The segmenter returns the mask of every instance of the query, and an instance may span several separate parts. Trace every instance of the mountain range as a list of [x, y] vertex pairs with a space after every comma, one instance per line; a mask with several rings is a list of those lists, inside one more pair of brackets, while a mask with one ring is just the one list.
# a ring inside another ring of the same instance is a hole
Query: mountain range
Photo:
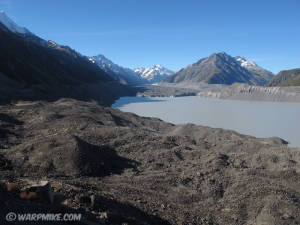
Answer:
[[167, 78], [162, 83], [193, 83], [193, 84], [202, 82], [210, 84], [225, 84], [230, 85], [236, 82], [241, 83], [247, 83], [253, 85], [266, 85], [273, 76], [271, 72], [264, 69], [258, 66], [253, 62], [247, 60], [241, 57], [233, 57], [229, 55], [224, 52], [215, 53], [205, 58], [201, 59], [197, 62], [182, 69], [178, 72]]
[[113, 80], [109, 75], [94, 64], [86, 57], [66, 46], [62, 46], [52, 41], [43, 40], [26, 29], [18, 26], [2, 12], [0, 16], [0, 101], [13, 100], [26, 100], [49, 99], [54, 100], [63, 97], [70, 97], [80, 99], [93, 99], [102, 104], [110, 104], [121, 95], [132, 95], [131, 89]]
[[298, 78], [299, 70], [286, 71], [280, 72], [274, 79], [272, 73], [260, 67], [255, 63], [247, 60], [241, 57], [232, 57], [224, 52], [216, 53], [182, 69], [176, 73], [160, 65], [156, 65], [151, 68], [141, 68], [131, 69], [122, 67], [114, 63], [103, 55], [99, 55], [91, 57], [84, 56], [67, 46], [63, 46], [58, 44], [53, 41], [47, 41], [35, 35], [27, 29], [19, 26], [15, 23], [4, 13], [0, 11], [0, 101], [19, 99], [55, 99], [63, 97], [71, 97], [79, 99], [93, 99], [103, 104], [109, 104], [122, 95], [133, 95], [136, 91], [127, 85], [146, 84], [150, 84], [159, 82], [166, 83], [191, 83], [204, 82], [210, 84], [231, 84], [237, 82], [255, 85], [266, 85], [270, 81], [269, 86], [280, 85], [299, 85]]
[[137, 68], [133, 70], [132, 69], [123, 67], [116, 64], [110, 60], [108, 59], [103, 55], [98, 55], [89, 58], [91, 62], [95, 63], [96, 64], [103, 70], [109, 74], [116, 80], [124, 84], [149, 84], [156, 83], [161, 81], [167, 77], [173, 74], [174, 72], [160, 65], [156, 65], [151, 68]]
[[138, 74], [143, 78], [147, 80], [152, 83], [156, 83], [161, 81], [173, 74], [174, 74], [174, 72], [158, 64], [159, 65], [156, 65], [151, 68], [138, 68], [134, 69], [134, 72]]
[[116, 80], [124, 84], [141, 84], [148, 83], [148, 80], [145, 79], [140, 76], [131, 69], [123, 67], [120, 66], [114, 63], [103, 55], [98, 55], [96, 56], [90, 57], [89, 60], [97, 65], [103, 70]]
[[[118, 74], [115, 65], [101, 67], [96, 62], [66, 46], [59, 45], [53, 41], [43, 40], [26, 29], [18, 26], [2, 14], [0, 18], [0, 101], [10, 104], [0, 104], [0, 224], [9, 224], [8, 220], [17, 218], [15, 212], [23, 215], [76, 214], [77, 219], [75, 224], [105, 224], [109, 225], [122, 224], [141, 224], [156, 225], [191, 224], [299, 224], [300, 218], [299, 166], [300, 159], [299, 148], [289, 148], [286, 141], [276, 137], [270, 138], [257, 138], [234, 131], [197, 125], [189, 123], [177, 125], [165, 122], [158, 118], [144, 117], [109, 107], [117, 98], [136, 94], [132, 86], [120, 84], [128, 79], [122, 72]], [[199, 61], [196, 65], [190, 65], [188, 76], [181, 71], [170, 78], [180, 80], [177, 74], [182, 73], [183, 80], [226, 83], [239, 82], [261, 83], [263, 75], [251, 72], [249, 68], [256, 67], [253, 63], [231, 57], [224, 53], [218, 53]], [[155, 66], [146, 73], [143, 69], [144, 78], [152, 79], [156, 73], [161, 76], [159, 71], [164, 69], [159, 66]], [[293, 79], [299, 74], [290, 71], [278, 75], [286, 80]], [[45, 222], [41, 221], [37, 224], [65, 224], [60, 221]], [[29, 219], [15, 224], [33, 224]], [[38, 101], [21, 102], [17, 100], [44, 100]], [[269, 89], [265, 87], [249, 87], [253, 89]]]

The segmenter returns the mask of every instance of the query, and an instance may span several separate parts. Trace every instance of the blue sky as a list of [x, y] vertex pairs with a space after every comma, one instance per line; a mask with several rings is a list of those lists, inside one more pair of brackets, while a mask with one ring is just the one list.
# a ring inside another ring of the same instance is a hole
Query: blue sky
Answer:
[[26, 27], [34, 33], [47, 40], [53, 40], [60, 44], [68, 45], [83, 54], [88, 56], [103, 54], [117, 64], [131, 68], [152, 66], [157, 63], [174, 70], [178, 70], [215, 52], [224, 51], [233, 56], [239, 55], [254, 61], [275, 73], [281, 70], [300, 67], [300, 0], [254, 0], [250, 1], [220, 0], [50, 0], [0, 0], [0, 10], [4, 10], [18, 24]]

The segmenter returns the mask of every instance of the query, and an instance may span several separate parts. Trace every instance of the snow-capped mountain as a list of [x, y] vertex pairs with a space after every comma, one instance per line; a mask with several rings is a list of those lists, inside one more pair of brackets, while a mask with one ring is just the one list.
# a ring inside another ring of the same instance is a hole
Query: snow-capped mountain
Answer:
[[124, 84], [143, 84], [148, 83], [148, 81], [140, 76], [132, 70], [131, 69], [122, 67], [114, 63], [103, 55], [99, 54], [101, 55], [94, 56], [89, 58], [90, 61], [97, 64], [100, 68], [109, 74], [114, 78]]
[[165, 79], [167, 77], [173, 74], [174, 74], [174, 72], [158, 64], [159, 65], [156, 65], [151, 68], [138, 68], [134, 69], [134, 73], [135, 72], [141, 76], [142, 78], [146, 79], [150, 82], [152, 83], [156, 83], [161, 81]]
[[0, 11], [0, 21], [6, 28], [15, 33], [23, 34], [30, 33], [26, 28], [22, 27], [21, 27], [18, 25], [8, 17], [5, 13], [6, 12]]
[[131, 69], [122, 67], [114, 63], [103, 55], [99, 54], [101, 55], [94, 56], [89, 58], [90, 61], [97, 64], [100, 68], [122, 83], [133, 84], [144, 84], [155, 83], [159, 82], [169, 76], [173, 74], [174, 72], [168, 69], [167, 69], [160, 65], [155, 65], [154, 67], [150, 68], [137, 68], [133, 70]]
[[238, 56], [234, 58], [239, 64], [241, 66], [245, 68], [249, 71], [254, 75], [259, 76], [263, 78], [267, 81], [269, 81], [274, 75], [273, 73], [257, 65], [255, 62], [246, 60], [245, 58]]
[[215, 53], [205, 58], [201, 59], [197, 62], [187, 66], [176, 73], [166, 78], [163, 82], [168, 83], [179, 83], [183, 84], [190, 83], [196, 84], [197, 83], [219, 84], [223, 84], [230, 85], [234, 83], [246, 83], [252, 85], [266, 85], [272, 77], [272, 73], [264, 69], [259, 67], [253, 62], [248, 61], [240, 57], [233, 57], [224, 52], [218, 52], [220, 53]]

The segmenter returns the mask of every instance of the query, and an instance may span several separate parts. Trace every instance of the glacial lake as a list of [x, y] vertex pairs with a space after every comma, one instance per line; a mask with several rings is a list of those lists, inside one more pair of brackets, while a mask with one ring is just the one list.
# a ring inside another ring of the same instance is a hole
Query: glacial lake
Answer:
[[261, 102], [249, 101], [224, 100], [208, 98], [203, 98], [196, 96], [191, 96], [187, 97], [157, 97], [153, 98], [143, 97], [123, 97], [117, 100], [112, 107], [117, 108], [124, 112], [131, 112], [141, 116], [152, 117], [156, 117], [168, 122], [176, 124], [191, 123], [217, 128], [221, 128], [234, 130], [242, 134], [251, 135], [257, 137], [272, 137], [276, 136], [282, 138], [290, 143], [290, 146], [300, 147], [300, 104], [294, 103]]

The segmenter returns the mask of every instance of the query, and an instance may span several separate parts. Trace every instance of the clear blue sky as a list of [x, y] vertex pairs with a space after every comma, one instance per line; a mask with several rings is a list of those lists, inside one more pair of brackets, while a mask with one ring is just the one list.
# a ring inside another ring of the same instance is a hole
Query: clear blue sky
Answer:
[[215, 52], [224, 51], [233, 56], [239, 55], [254, 61], [275, 73], [281, 70], [300, 67], [300, 0], [253, 0], [249, 1], [233, 0], [50, 0], [0, 0], [0, 8], [19, 24], [26, 27], [34, 33], [48, 40], [53, 40], [60, 44], [68, 45], [83, 54], [89, 56], [102, 54], [120, 65], [132, 68], [143, 66], [147, 67], [156, 64], [161, 64], [173, 70], [177, 70]]

